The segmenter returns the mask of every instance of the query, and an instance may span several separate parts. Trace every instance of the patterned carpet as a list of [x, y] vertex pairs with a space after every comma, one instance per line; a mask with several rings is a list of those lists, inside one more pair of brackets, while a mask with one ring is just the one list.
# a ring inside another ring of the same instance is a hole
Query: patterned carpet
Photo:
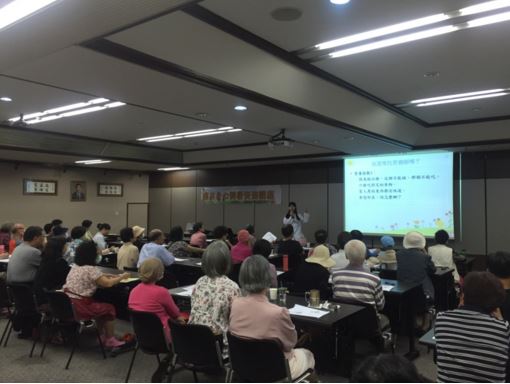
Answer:
[[[6, 348], [0, 346], [0, 382], [124, 382], [132, 353], [130, 352], [111, 358], [103, 359], [95, 338], [94, 334], [84, 334], [80, 340], [80, 347], [75, 354], [68, 370], [64, 369], [70, 350], [64, 346], [49, 345], [43, 358], [38, 357], [42, 345], [37, 346], [33, 358], [28, 357], [31, 346], [31, 341], [18, 339], [15, 333], [12, 333]], [[151, 377], [157, 366], [156, 357], [138, 353], [131, 376], [130, 382], [150, 382]], [[420, 346], [421, 355], [415, 362], [420, 373], [428, 378], [435, 380], [436, 376], [436, 369], [432, 359], [432, 352], [428, 355], [425, 347]], [[191, 372], [181, 370], [174, 375], [173, 382], [194, 382]], [[348, 382], [344, 377], [327, 374], [319, 373], [319, 379], [323, 382]], [[117, 325], [117, 333], [132, 332], [129, 322], [118, 320]], [[199, 373], [199, 381], [204, 382], [224, 382], [224, 377], [211, 377]], [[407, 339], [399, 338], [400, 351], [405, 351]], [[0, 335], [6, 324], [6, 319], [0, 319]], [[357, 348], [357, 353], [362, 353], [364, 346], [360, 344]]]

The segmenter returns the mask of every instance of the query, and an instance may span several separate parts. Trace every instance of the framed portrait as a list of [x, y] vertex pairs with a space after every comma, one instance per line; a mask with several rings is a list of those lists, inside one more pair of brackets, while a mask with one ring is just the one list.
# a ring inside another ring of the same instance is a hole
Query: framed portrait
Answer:
[[57, 180], [50, 180], [28, 179], [23, 179], [23, 195], [57, 195]]
[[116, 184], [108, 183], [98, 183], [98, 188], [97, 192], [98, 196], [105, 197], [122, 197], [123, 195], [123, 184], [114, 183]]
[[72, 202], [85, 202], [86, 200], [86, 182], [84, 181], [71, 181], [70, 184], [70, 198]]

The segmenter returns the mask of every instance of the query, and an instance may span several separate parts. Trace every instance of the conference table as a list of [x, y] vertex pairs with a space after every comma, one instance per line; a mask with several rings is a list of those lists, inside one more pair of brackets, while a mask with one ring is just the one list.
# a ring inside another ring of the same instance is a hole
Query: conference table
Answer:
[[[368, 309], [366, 307], [349, 304], [338, 304], [337, 310], [327, 310], [325, 315], [318, 318], [293, 314], [290, 314], [292, 320], [298, 329], [316, 329], [320, 330], [321, 334], [328, 333], [333, 333], [334, 349], [334, 359], [336, 363], [336, 367], [340, 367], [341, 371], [348, 377], [352, 368], [352, 361], [354, 353], [354, 344], [349, 332], [349, 325], [355, 320], [356, 315]], [[175, 288], [169, 290], [170, 294], [178, 301], [190, 301], [193, 285], [188, 285]], [[295, 305], [308, 306], [304, 297], [287, 295], [284, 303], [277, 300], [271, 302], [277, 305], [292, 309]]]

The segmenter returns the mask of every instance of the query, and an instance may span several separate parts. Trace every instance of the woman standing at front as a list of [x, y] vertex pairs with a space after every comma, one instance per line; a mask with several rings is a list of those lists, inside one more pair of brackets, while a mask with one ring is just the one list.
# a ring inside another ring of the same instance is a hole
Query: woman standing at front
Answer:
[[298, 213], [297, 206], [295, 202], [290, 202], [288, 208], [288, 213], [284, 216], [283, 221], [283, 225], [291, 224], [294, 230], [294, 240], [298, 241], [302, 245], [306, 244], [306, 239], [302, 231], [302, 224], [308, 222], [310, 217], [309, 213], [305, 210], [303, 214]]

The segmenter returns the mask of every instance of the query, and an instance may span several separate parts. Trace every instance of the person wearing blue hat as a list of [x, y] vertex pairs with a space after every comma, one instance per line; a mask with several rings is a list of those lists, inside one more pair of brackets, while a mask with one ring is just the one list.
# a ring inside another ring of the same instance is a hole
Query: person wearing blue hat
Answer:
[[377, 257], [382, 268], [395, 270], [397, 267], [396, 253], [394, 249], [395, 243], [393, 237], [386, 235], [381, 237], [380, 241], [381, 243], [381, 250]]

